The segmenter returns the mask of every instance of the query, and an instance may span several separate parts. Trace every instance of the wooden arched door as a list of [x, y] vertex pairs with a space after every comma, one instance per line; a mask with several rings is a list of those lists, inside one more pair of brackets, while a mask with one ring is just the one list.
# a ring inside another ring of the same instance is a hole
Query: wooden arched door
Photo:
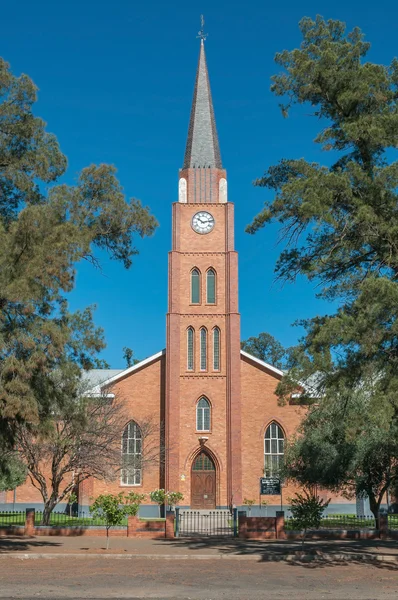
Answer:
[[202, 451], [195, 459], [192, 465], [191, 478], [191, 509], [215, 509], [216, 505], [216, 471], [214, 463], [208, 454]]

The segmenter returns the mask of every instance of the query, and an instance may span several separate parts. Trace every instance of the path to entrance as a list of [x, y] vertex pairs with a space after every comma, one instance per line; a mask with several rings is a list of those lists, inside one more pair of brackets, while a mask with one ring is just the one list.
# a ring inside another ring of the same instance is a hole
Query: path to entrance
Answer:
[[386, 565], [377, 566], [350, 564], [346, 566], [333, 564], [324, 565], [310, 564], [304, 565], [247, 561], [180, 560], [172, 561], [132, 558], [128, 560], [104, 560], [99, 557], [93, 557], [88, 560], [66, 559], [60, 558], [52, 560], [41, 559], [21, 561], [6, 558], [0, 562], [0, 598], [30, 600], [35, 597], [49, 600], [109, 598], [127, 599], [178, 600], [313, 600], [391, 600], [398, 597], [398, 571]]

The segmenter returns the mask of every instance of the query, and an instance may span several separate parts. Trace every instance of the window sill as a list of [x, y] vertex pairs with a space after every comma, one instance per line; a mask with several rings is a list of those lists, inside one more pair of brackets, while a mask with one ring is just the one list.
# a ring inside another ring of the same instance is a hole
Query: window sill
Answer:
[[120, 487], [143, 487], [143, 484], [142, 483], [138, 484], [129, 484], [119, 483]]
[[210, 434], [213, 432], [210, 430], [197, 430], [196, 429], [195, 434]]

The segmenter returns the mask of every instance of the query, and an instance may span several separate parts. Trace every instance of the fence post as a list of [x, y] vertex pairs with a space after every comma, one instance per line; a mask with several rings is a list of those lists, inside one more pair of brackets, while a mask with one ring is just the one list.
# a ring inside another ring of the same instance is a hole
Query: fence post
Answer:
[[238, 537], [238, 510], [235, 506], [235, 508], [233, 508], [233, 535], [234, 537]]
[[165, 533], [165, 537], [169, 539], [175, 537], [174, 525], [175, 517], [174, 512], [168, 511], [166, 512]]
[[276, 511], [275, 525], [275, 529], [276, 539], [286, 539], [284, 516], [284, 511]]
[[382, 539], [387, 539], [388, 535], [388, 515], [382, 514], [383, 515], [379, 515], [379, 537]]
[[175, 509], [175, 537], [177, 538], [179, 537], [180, 529], [180, 509], [181, 508], [177, 507]]
[[26, 511], [24, 531], [24, 535], [33, 536], [35, 532], [35, 509], [33, 508], [27, 508]]

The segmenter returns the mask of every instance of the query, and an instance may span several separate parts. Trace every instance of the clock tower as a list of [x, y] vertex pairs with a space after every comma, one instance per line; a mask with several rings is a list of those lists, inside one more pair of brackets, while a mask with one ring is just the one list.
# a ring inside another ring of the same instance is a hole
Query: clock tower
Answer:
[[183, 167], [179, 174], [178, 201], [172, 205], [172, 249], [169, 255], [169, 283], [167, 325], [165, 418], [166, 428], [166, 486], [168, 490], [181, 491], [184, 495], [183, 504], [196, 509], [208, 509], [241, 504], [242, 480], [240, 350], [240, 316], [238, 312], [238, 261], [234, 246], [234, 205], [228, 201], [226, 172], [222, 166], [205, 55], [204, 42], [202, 38]]

